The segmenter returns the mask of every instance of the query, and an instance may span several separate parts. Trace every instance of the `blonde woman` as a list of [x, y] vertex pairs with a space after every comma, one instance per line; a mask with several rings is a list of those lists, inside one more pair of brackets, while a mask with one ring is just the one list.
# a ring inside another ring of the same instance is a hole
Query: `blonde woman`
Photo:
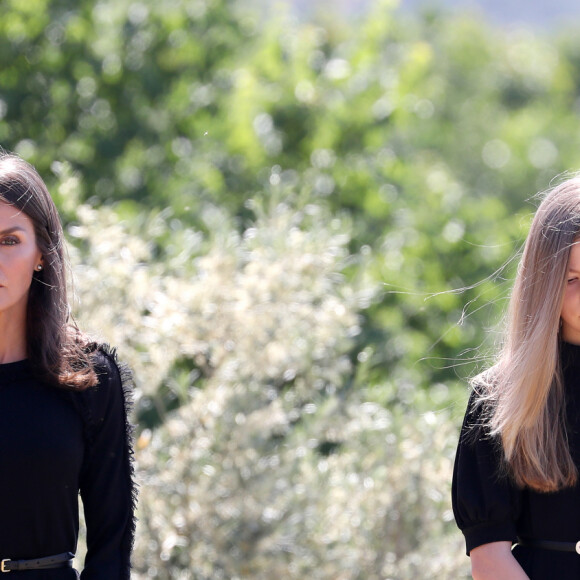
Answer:
[[465, 537], [467, 554], [471, 557], [473, 579], [580, 579], [580, 177], [574, 177], [551, 190], [539, 206], [526, 241], [510, 301], [503, 343], [494, 365], [472, 380], [473, 389], [461, 433], [455, 464], [452, 495], [455, 518]]

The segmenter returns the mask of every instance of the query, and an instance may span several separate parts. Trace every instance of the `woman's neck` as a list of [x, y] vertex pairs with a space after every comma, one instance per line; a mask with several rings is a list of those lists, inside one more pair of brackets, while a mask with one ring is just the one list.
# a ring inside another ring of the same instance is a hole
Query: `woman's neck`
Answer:
[[0, 312], [0, 364], [4, 364], [19, 361], [27, 358], [27, 346], [26, 342], [25, 321], [20, 321], [16, 322], [13, 317], [3, 316]]

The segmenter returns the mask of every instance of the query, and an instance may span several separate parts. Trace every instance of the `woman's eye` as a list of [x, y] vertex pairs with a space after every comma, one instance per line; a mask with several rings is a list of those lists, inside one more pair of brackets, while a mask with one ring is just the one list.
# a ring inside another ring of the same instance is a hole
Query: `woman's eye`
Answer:
[[0, 242], [2, 245], [9, 246], [17, 245], [19, 243], [19, 239], [16, 237], [11, 236], [9, 237], [3, 238]]
[[569, 284], [574, 282], [579, 279], [576, 277], [572, 278], [569, 278], [567, 281]]

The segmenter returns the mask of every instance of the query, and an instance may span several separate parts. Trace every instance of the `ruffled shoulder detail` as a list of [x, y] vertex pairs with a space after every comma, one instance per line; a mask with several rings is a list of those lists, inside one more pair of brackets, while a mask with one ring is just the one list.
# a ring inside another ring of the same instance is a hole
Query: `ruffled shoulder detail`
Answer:
[[134, 404], [133, 400], [134, 386], [133, 373], [127, 364], [119, 361], [116, 348], [104, 343], [92, 343], [88, 348], [92, 355], [95, 369], [98, 379], [98, 384], [83, 391], [93, 399], [92, 409], [89, 409], [89, 422], [93, 429], [98, 429], [106, 412], [106, 403], [108, 398], [102, 391], [107, 389], [113, 382], [119, 382], [123, 394], [125, 413], [127, 420], [126, 425], [128, 441], [133, 441], [134, 428], [130, 421], [130, 417], [133, 411]]

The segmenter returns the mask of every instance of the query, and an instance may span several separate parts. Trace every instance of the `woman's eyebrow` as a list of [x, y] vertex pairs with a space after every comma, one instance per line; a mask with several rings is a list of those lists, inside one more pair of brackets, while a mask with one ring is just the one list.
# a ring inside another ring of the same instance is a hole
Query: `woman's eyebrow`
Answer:
[[26, 230], [24, 227], [20, 226], [14, 226], [4, 230], [0, 230], [0, 234], [9, 234], [18, 231], [26, 232]]

